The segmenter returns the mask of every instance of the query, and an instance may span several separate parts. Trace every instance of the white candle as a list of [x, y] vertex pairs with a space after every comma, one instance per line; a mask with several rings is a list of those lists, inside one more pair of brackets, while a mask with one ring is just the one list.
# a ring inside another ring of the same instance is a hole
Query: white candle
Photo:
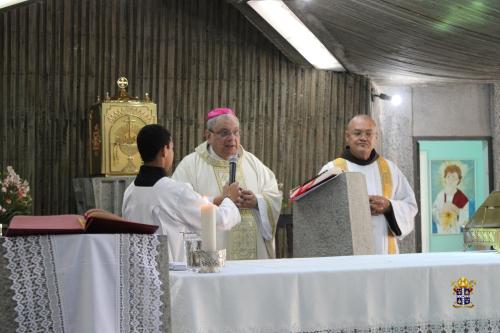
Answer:
[[201, 223], [202, 231], [201, 229], [202, 243], [202, 249], [205, 251], [216, 251], [216, 218], [215, 211], [216, 207], [212, 203], [208, 202], [201, 206]]

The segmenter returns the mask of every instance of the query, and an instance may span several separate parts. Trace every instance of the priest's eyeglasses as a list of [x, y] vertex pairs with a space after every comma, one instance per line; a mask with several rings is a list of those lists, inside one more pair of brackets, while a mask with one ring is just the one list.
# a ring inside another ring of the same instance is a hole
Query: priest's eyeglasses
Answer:
[[365, 136], [365, 137], [369, 139], [376, 135], [376, 132], [371, 130], [361, 131], [363, 130], [352, 130], [350, 134], [356, 137], [362, 137], [364, 134]]
[[233, 136], [238, 137], [240, 136], [240, 131], [239, 129], [232, 131], [230, 131], [226, 129], [221, 130], [217, 132], [212, 131], [214, 130], [209, 129], [209, 131], [217, 135], [221, 138], [225, 138], [232, 134]]

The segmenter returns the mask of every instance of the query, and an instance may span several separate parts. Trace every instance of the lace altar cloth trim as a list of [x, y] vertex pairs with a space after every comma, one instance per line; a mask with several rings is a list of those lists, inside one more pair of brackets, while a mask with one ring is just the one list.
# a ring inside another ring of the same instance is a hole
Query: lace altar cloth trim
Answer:
[[160, 298], [163, 293], [161, 290], [161, 283], [157, 266], [158, 247], [159, 243], [157, 236], [145, 236], [122, 234], [120, 237], [120, 266], [121, 270], [120, 293], [121, 306], [120, 321], [120, 332], [162, 332], [161, 327], [162, 304]]
[[479, 319], [477, 320], [467, 320], [445, 323], [421, 324], [411, 324], [400, 326], [370, 327], [372, 328], [358, 329], [321, 330], [309, 332], [306, 333], [484, 333], [500, 332], [500, 319]]
[[[4, 246], [6, 250], [7, 266], [10, 272], [11, 288], [14, 292], [14, 299], [17, 303], [16, 309], [18, 327], [16, 332], [46, 332], [61, 333], [65, 332], [61, 302], [58, 286], [54, 255], [53, 236], [31, 236], [27, 237], [5, 238]], [[134, 235], [122, 234], [120, 238], [120, 321], [120, 332], [161, 332], [161, 283], [157, 266], [157, 261], [159, 240], [156, 236], [146, 235]]]
[[50, 236], [31, 236], [27, 237], [17, 237], [14, 242], [11, 238], [5, 238], [6, 257], [8, 261], [7, 267], [10, 271], [11, 288], [14, 292], [14, 299], [17, 304], [15, 308], [17, 314], [16, 321], [18, 325], [17, 332], [33, 332], [40, 331], [60, 333], [64, 331], [61, 303], [59, 296], [53, 248]]

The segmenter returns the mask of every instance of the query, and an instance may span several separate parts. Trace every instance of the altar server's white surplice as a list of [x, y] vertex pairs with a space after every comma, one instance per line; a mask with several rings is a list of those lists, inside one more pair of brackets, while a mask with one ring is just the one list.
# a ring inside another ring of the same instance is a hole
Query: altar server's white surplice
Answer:
[[[158, 234], [168, 235], [169, 261], [182, 261], [186, 260], [181, 232], [195, 232], [201, 234], [201, 215], [200, 206], [207, 202], [203, 197], [192, 189], [191, 185], [171, 179], [165, 176], [158, 179], [153, 186], [138, 186], [133, 183], [128, 187], [124, 195], [123, 207], [122, 211], [123, 217], [130, 220], [159, 225]], [[220, 206], [216, 208], [216, 224], [218, 229], [229, 230], [242, 221], [237, 207], [229, 198], [225, 198]]]

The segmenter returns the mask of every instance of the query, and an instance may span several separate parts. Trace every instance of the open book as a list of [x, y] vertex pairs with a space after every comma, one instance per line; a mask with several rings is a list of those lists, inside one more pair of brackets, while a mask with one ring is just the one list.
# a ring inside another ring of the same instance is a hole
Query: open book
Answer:
[[337, 168], [336, 168], [332, 168], [327, 170], [316, 176], [290, 191], [290, 200], [293, 201], [297, 200], [304, 196], [305, 194], [318, 188], [325, 183], [331, 179], [332, 179], [343, 171]]
[[41, 216], [23, 216], [21, 215], [13, 217], [6, 232], [5, 236], [20, 236], [33, 235], [56, 234], [95, 233], [128, 233], [153, 234], [158, 228], [158, 226], [125, 220], [121, 217], [101, 209], [94, 208], [87, 211], [83, 216], [79, 215], [63, 215]]

